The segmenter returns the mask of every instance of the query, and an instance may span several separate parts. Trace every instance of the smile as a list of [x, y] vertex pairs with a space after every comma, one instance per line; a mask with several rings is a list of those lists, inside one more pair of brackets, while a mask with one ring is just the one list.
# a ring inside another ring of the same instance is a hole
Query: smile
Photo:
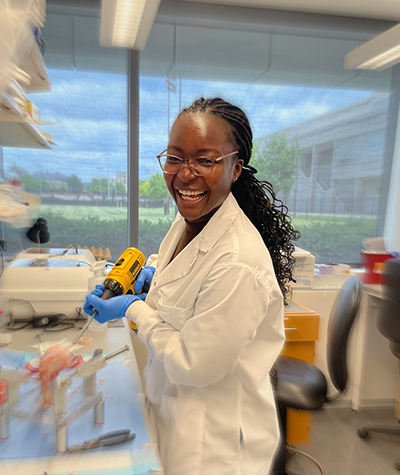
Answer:
[[177, 190], [177, 191], [182, 199], [182, 200], [189, 201], [196, 201], [206, 194], [206, 192], [197, 191], [181, 190]]

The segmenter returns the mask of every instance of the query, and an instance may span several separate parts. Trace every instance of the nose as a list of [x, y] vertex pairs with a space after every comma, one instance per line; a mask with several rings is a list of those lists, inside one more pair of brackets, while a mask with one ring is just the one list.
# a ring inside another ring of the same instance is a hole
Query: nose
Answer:
[[181, 169], [177, 175], [179, 176], [179, 178], [186, 181], [195, 179], [197, 177], [192, 171], [187, 160], [182, 163]]

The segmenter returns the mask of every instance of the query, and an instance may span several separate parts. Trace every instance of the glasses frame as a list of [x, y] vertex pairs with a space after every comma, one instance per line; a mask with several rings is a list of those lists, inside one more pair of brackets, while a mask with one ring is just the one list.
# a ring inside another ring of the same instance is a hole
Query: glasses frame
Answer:
[[[181, 172], [184, 163], [186, 163], [191, 173], [196, 176], [207, 176], [211, 174], [214, 168], [215, 164], [224, 159], [234, 154], [238, 154], [239, 152], [238, 150], [222, 156], [217, 158], [205, 157], [195, 157], [187, 159], [182, 159], [182, 158], [172, 154], [166, 154], [179, 160], [180, 160], [180, 168], [175, 172], [166, 171], [163, 166], [161, 162], [161, 157], [166, 156], [164, 155], [168, 149], [165, 149], [164, 151], [157, 155], [158, 163], [159, 161], [160, 166], [164, 173], [172, 175], [175, 175]], [[195, 170], [191, 166], [190, 161], [196, 158], [206, 158], [213, 161], [212, 167], [209, 167], [210, 172], [206, 175], [200, 174]]]

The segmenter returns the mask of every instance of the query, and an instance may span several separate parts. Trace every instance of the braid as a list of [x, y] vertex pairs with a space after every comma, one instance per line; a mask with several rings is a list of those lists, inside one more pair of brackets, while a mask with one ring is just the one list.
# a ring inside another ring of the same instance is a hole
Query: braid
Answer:
[[293, 279], [293, 270], [295, 263], [295, 259], [292, 255], [294, 251], [294, 245], [292, 241], [299, 239], [300, 233], [293, 228], [291, 223], [291, 219], [288, 215], [288, 210], [281, 200], [277, 199], [274, 192], [271, 184], [265, 181], [260, 181], [255, 178], [252, 172], [243, 169], [240, 179], [235, 182], [232, 187], [232, 192], [241, 208], [257, 229], [261, 236], [270, 253], [277, 279], [284, 297], [285, 304], [287, 303], [290, 292], [289, 284]]
[[251, 157], [252, 145], [252, 132], [249, 121], [245, 113], [239, 108], [219, 98], [211, 99], [199, 98], [189, 108], [183, 109], [180, 115], [185, 113], [202, 112], [216, 115], [230, 124], [239, 149], [238, 158], [243, 160], [244, 164], [242, 172], [237, 181], [233, 183], [231, 191], [243, 211], [257, 229], [270, 253], [276, 276], [286, 304], [290, 293], [290, 283], [293, 279], [293, 271], [295, 260], [293, 256], [294, 248], [292, 241], [299, 239], [300, 233], [294, 229], [291, 223], [291, 219], [288, 215], [288, 209], [281, 200], [277, 199], [272, 186], [269, 182], [259, 180], [254, 176], [257, 170], [248, 165]]

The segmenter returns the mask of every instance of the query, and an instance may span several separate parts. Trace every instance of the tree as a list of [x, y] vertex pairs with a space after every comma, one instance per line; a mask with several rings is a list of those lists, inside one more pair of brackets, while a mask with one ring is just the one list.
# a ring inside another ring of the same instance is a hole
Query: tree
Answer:
[[92, 182], [88, 185], [89, 190], [92, 192], [97, 192], [106, 193], [108, 189], [108, 182], [107, 178], [92, 178]]
[[149, 198], [150, 185], [148, 180], [139, 180], [139, 184], [140, 198], [145, 199], [145, 198]]
[[26, 174], [21, 178], [21, 182], [23, 186], [26, 190], [36, 191], [41, 190], [46, 190], [46, 191], [51, 189], [51, 187], [50, 183], [43, 179], [39, 178], [37, 178], [28, 174]]
[[166, 195], [166, 187], [164, 179], [162, 174], [158, 174], [152, 173], [148, 181], [149, 185], [148, 190], [148, 198], [152, 200], [164, 200]]
[[117, 182], [115, 186], [116, 192], [119, 194], [126, 194], [127, 191], [125, 187], [122, 183]]
[[265, 142], [263, 149], [260, 149], [259, 144], [254, 144], [250, 165], [255, 167], [258, 171], [257, 176], [258, 180], [266, 180], [272, 184], [276, 193], [280, 193], [284, 196], [288, 195], [295, 184], [300, 153], [300, 149], [297, 137], [291, 140], [288, 140], [285, 133], [277, 131], [269, 136]]
[[67, 182], [68, 190], [72, 192], [79, 193], [83, 191], [83, 184], [80, 178], [75, 174], [72, 175], [67, 178]]

